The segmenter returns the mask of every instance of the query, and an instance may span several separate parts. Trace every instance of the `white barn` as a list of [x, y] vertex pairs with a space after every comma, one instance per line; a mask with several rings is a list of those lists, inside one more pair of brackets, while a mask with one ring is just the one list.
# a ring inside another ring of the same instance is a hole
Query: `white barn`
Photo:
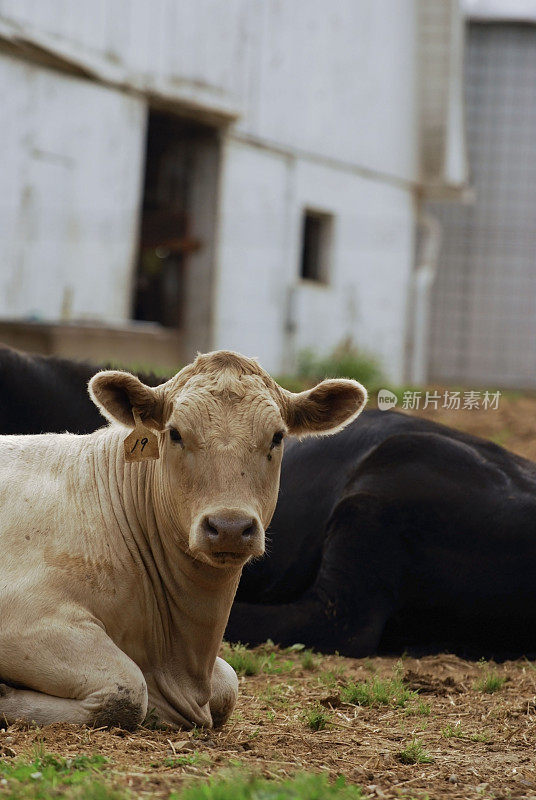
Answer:
[[0, 0], [0, 90], [3, 123], [0, 127], [0, 321], [0, 339], [31, 347], [36, 330], [50, 351], [122, 358], [121, 341], [139, 341], [139, 359], [171, 366], [198, 350], [226, 347], [259, 357], [266, 368], [278, 372], [292, 369], [297, 353], [307, 346], [325, 352], [348, 336], [360, 347], [379, 356], [391, 380], [418, 376], [426, 357], [428, 291], [427, 258], [434, 235], [420, 209], [428, 197], [458, 196], [466, 181], [462, 103], [462, 21], [457, 0], [155, 0]]

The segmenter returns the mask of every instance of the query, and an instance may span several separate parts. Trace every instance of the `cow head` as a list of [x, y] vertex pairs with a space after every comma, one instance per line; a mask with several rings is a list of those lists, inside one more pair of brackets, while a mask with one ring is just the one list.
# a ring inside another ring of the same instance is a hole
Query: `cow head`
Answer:
[[233, 352], [219, 351], [202, 355], [166, 383], [152, 389], [127, 372], [111, 371], [100, 372], [90, 381], [90, 395], [108, 420], [133, 428], [135, 410], [147, 426], [158, 432], [160, 456], [154, 464], [158, 501], [190, 554], [215, 566], [242, 566], [249, 558], [264, 553], [264, 532], [272, 517], [277, 500], [284, 436], [322, 435], [339, 431], [360, 413], [367, 399], [366, 390], [354, 380], [325, 380], [310, 390], [295, 394], [280, 387], [255, 361]]

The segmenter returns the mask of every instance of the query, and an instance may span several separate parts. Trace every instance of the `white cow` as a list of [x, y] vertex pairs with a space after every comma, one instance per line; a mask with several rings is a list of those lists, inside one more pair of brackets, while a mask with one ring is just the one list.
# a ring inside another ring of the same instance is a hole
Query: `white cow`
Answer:
[[21, 717], [41, 725], [60, 721], [134, 728], [152, 708], [161, 722], [182, 727], [219, 725], [227, 719], [236, 701], [238, 684], [234, 670], [217, 655], [244, 562], [264, 552], [264, 531], [273, 514], [277, 498], [283, 437], [288, 432], [298, 435], [332, 433], [356, 417], [367, 400], [363, 386], [351, 380], [326, 380], [311, 390], [296, 395], [281, 389], [255, 361], [223, 351], [200, 356], [165, 384], [151, 389], [126, 372], [101, 371], [89, 383], [91, 397], [111, 424], [89, 435], [0, 436], [0, 716], [10, 722]]

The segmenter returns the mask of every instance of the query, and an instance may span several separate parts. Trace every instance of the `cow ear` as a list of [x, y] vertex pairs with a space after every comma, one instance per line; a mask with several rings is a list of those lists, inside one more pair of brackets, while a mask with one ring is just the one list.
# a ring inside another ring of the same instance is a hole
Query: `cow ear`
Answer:
[[135, 423], [133, 415], [134, 410], [138, 412], [143, 422], [151, 427], [161, 430], [163, 426], [163, 404], [161, 394], [155, 389], [145, 385], [136, 377], [127, 372], [117, 371], [103, 371], [98, 373], [90, 380], [88, 388], [90, 396], [101, 412], [108, 420], [118, 422], [133, 429]]
[[367, 393], [365, 388], [356, 381], [348, 379], [329, 379], [322, 382], [310, 390], [296, 394], [285, 392], [287, 403], [284, 416], [290, 433], [297, 436], [330, 434], [339, 431], [356, 418], [364, 407], [367, 401]]

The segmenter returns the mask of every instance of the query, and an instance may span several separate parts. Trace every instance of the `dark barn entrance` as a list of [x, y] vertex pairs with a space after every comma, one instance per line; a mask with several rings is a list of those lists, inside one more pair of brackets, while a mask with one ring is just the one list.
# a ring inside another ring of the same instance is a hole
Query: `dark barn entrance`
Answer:
[[186, 322], [186, 301], [189, 281], [196, 279], [188, 272], [196, 266], [191, 256], [202, 248], [203, 243], [194, 232], [195, 197], [200, 191], [195, 184], [198, 179], [200, 154], [204, 152], [208, 144], [217, 142], [214, 129], [158, 111], [151, 111], [149, 116], [139, 251], [136, 272], [134, 291], [133, 316], [135, 320], [154, 321], [171, 328], [184, 329]]

